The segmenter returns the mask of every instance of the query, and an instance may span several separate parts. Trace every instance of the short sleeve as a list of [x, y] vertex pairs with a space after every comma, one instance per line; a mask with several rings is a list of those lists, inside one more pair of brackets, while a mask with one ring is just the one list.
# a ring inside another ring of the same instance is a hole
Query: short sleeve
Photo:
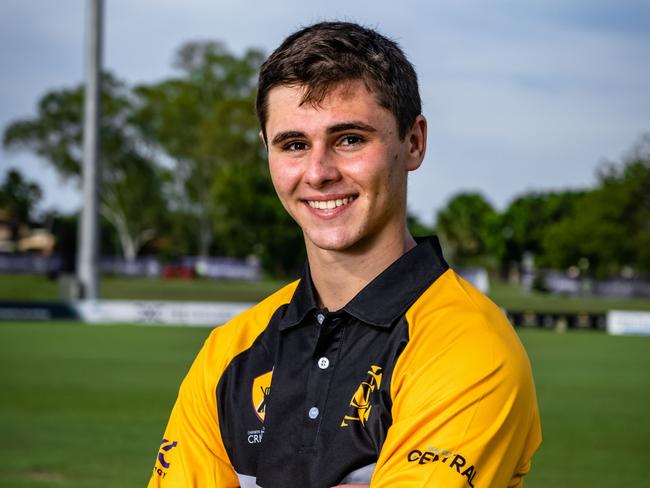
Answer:
[[212, 356], [214, 340], [211, 336], [197, 356], [182, 384], [163, 437], [148, 487], [173, 488], [181, 487], [226, 488], [239, 486], [238, 479], [230, 463], [220, 435], [215, 392], [216, 382], [214, 368], [207, 368]]
[[529, 362], [523, 347], [505, 319], [495, 327], [482, 323], [484, 317], [467, 315], [459, 324], [417, 331], [399, 360], [392, 379], [393, 421], [381, 451], [371, 483], [372, 487], [415, 487], [428, 486], [445, 488], [478, 487], [493, 488], [522, 486], [522, 477], [530, 468], [531, 457], [542, 440], [535, 391]]

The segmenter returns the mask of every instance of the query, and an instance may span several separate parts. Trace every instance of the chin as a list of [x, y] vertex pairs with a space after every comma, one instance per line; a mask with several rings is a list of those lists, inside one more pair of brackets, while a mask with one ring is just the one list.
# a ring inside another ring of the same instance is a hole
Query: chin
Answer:
[[319, 233], [315, 235], [306, 234], [307, 240], [315, 247], [322, 250], [331, 251], [343, 251], [355, 245], [355, 240], [348, 235], [318, 235]]

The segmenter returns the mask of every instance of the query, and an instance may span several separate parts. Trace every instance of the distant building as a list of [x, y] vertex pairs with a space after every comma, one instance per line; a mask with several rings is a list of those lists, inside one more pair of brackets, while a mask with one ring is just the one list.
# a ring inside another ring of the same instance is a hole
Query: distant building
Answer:
[[33, 227], [27, 223], [14, 221], [7, 210], [0, 209], [0, 253], [12, 253], [16, 252], [49, 255], [53, 253], [56, 240], [53, 234], [44, 228]]

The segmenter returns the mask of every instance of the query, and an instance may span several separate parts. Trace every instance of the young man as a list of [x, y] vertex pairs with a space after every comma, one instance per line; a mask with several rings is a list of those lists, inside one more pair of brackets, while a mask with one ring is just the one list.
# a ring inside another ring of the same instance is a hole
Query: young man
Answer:
[[320, 23], [304, 29], [287, 38], [261, 67], [257, 108], [272, 177], [279, 199], [304, 232], [308, 263], [301, 279], [211, 333], [183, 383], [160, 449], [150, 486], [179, 487], [329, 487], [351, 483], [379, 487], [520, 487], [541, 437], [534, 386], [527, 356], [502, 311], [447, 267], [435, 237], [416, 242], [406, 229], [407, 174], [420, 166], [426, 149], [426, 121], [421, 112], [416, 73], [397, 45], [374, 31], [349, 23]]

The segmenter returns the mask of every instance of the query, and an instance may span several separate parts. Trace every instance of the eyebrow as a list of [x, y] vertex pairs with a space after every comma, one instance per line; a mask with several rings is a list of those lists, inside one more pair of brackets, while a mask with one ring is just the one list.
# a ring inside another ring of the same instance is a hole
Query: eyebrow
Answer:
[[366, 132], [376, 132], [375, 128], [367, 124], [357, 121], [353, 121], [351, 122], [347, 122], [336, 124], [332, 126], [327, 129], [327, 133], [330, 134], [352, 130], [358, 130]]
[[[334, 134], [351, 130], [357, 130], [367, 132], [376, 132], [375, 128], [367, 124], [357, 121], [339, 123], [327, 128], [327, 134]], [[274, 136], [271, 142], [272, 145], [278, 145], [289, 139], [306, 137], [304, 132], [298, 131], [283, 131], [285, 132], [280, 132]]]
[[271, 142], [272, 145], [277, 145], [289, 139], [296, 138], [301, 138], [305, 137], [305, 133], [298, 131], [284, 131], [286, 132], [281, 132], [275, 135]]

